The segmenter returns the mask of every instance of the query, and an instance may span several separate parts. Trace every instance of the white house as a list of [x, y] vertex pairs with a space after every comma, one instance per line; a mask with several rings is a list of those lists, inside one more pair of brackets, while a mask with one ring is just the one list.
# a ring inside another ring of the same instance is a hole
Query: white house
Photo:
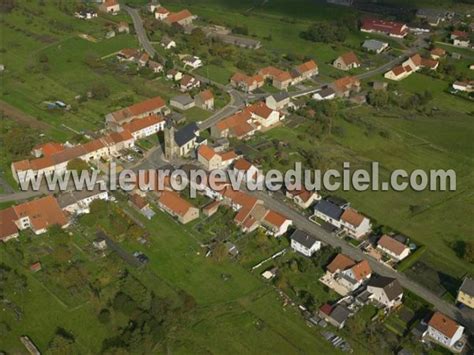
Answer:
[[200, 58], [196, 56], [186, 56], [183, 58], [183, 62], [185, 67], [188, 66], [194, 69], [201, 67], [203, 64]]
[[219, 169], [225, 169], [234, 162], [234, 160], [238, 158], [237, 154], [233, 151], [223, 152], [217, 152], [212, 148], [208, 146], [203, 144], [198, 147], [197, 153], [198, 161], [205, 166], [208, 171]]
[[120, 10], [120, 5], [118, 1], [119, 0], [104, 0], [100, 6], [99, 7], [100, 10], [104, 12], [109, 13], [115, 14], [119, 12]]
[[341, 216], [341, 225], [344, 230], [352, 237], [356, 239], [359, 239], [367, 235], [371, 230], [371, 223], [369, 219], [351, 208], [346, 208]]
[[268, 107], [273, 110], [281, 110], [290, 105], [291, 101], [289, 96], [287, 92], [283, 91], [278, 93], [271, 95], [266, 98], [265, 102]]
[[321, 249], [321, 242], [314, 237], [300, 230], [295, 230], [291, 236], [291, 248], [295, 251], [300, 253], [306, 256], [310, 257], [317, 251]]
[[456, 322], [450, 318], [440, 312], [435, 312], [428, 323], [428, 327], [424, 335], [430, 338], [440, 344], [450, 348], [454, 346], [454, 344], [462, 338], [464, 330], [464, 327], [460, 325]]
[[291, 199], [301, 208], [305, 209], [309, 207], [316, 201], [321, 200], [321, 196], [315, 191], [308, 191], [303, 187], [300, 189], [287, 189], [285, 193], [286, 197]]
[[151, 115], [146, 117], [134, 120], [126, 124], [121, 127], [122, 129], [130, 132], [135, 140], [141, 139], [152, 135], [164, 130], [165, 120], [160, 116], [155, 115]]
[[265, 128], [269, 127], [277, 123], [285, 117], [281, 115], [279, 111], [273, 110], [267, 106], [264, 102], [258, 102], [249, 107], [251, 114], [252, 119], [256, 121], [260, 125]]
[[459, 81], [457, 81], [452, 84], [452, 88], [455, 90], [460, 91], [467, 92], [469, 93], [474, 91], [474, 81], [467, 81], [463, 82]]
[[334, 90], [332, 88], [328, 87], [317, 91], [313, 94], [312, 98], [316, 100], [316, 101], [331, 100], [335, 98], [336, 94]]
[[314, 210], [314, 216], [338, 228], [342, 227], [341, 226], [341, 217], [344, 212], [345, 211], [335, 204], [329, 201], [325, 200], [321, 200], [315, 205]]
[[99, 199], [103, 200], [107, 200], [109, 197], [107, 189], [101, 191], [99, 184], [97, 184], [92, 191], [85, 190], [75, 191], [71, 191], [61, 194], [57, 199], [60, 206], [62, 210], [74, 215], [85, 214], [90, 213], [90, 206], [92, 202]]
[[241, 181], [247, 182], [251, 181], [257, 184], [263, 182], [264, 177], [260, 170], [254, 165], [249, 162], [243, 158], [239, 158], [241, 159], [236, 160], [234, 164], [234, 169], [233, 169], [235, 173], [237, 178], [243, 180]]
[[370, 299], [383, 306], [386, 308], [391, 309], [398, 306], [402, 303], [403, 293], [403, 289], [397, 279], [393, 278], [376, 275], [370, 279], [367, 285], [367, 290], [370, 294]]
[[387, 235], [383, 235], [377, 242], [377, 249], [378, 249], [396, 261], [400, 261], [406, 258], [410, 254], [410, 250], [407, 246], [393, 238]]
[[176, 47], [176, 42], [167, 36], [163, 36], [162, 40], [160, 42], [161, 46], [166, 49], [168, 50]]
[[268, 211], [265, 215], [261, 221], [261, 225], [266, 229], [269, 234], [275, 237], [278, 237], [286, 233], [288, 229], [292, 224], [292, 220], [291, 220], [277, 212], [272, 210], [268, 210]]

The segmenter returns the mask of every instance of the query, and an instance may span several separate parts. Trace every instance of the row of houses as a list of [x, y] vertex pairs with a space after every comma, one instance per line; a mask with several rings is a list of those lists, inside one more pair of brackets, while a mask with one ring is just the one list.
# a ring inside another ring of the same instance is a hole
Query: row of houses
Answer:
[[318, 74], [318, 66], [314, 60], [310, 60], [296, 67], [292, 70], [290, 72], [281, 70], [273, 66], [270, 66], [260, 69], [256, 75], [251, 76], [238, 72], [233, 75], [230, 80], [231, 85], [245, 92], [251, 92], [264, 85], [266, 79], [271, 80], [273, 86], [281, 90], [287, 90], [289, 86], [294, 85], [300, 82], [308, 79]]
[[270, 108], [264, 101], [258, 102], [246, 107], [241, 111], [226, 118], [220, 121], [215, 125], [211, 127], [211, 135], [216, 138], [225, 137], [234, 137], [240, 139], [252, 136], [257, 131], [271, 127], [283, 120], [286, 116], [281, 112]]
[[100, 189], [98, 184], [91, 190], [87, 190], [70, 192], [66, 192], [62, 194], [57, 198], [51, 195], [9, 207], [0, 211], [0, 241], [5, 242], [18, 237], [20, 231], [30, 229], [34, 234], [39, 235], [45, 233], [51, 227], [56, 225], [65, 228], [69, 226], [71, 216], [90, 212], [90, 205], [94, 200], [101, 199], [106, 200], [109, 198], [108, 191]]
[[107, 160], [120, 155], [120, 151], [133, 147], [136, 140], [152, 135], [164, 129], [165, 121], [161, 113], [167, 112], [166, 104], [161, 97], [155, 97], [114, 112], [107, 114], [105, 118], [107, 126], [112, 132], [86, 143], [74, 146], [67, 146], [56, 143], [50, 143], [33, 148], [33, 153], [36, 158], [13, 162], [11, 166], [13, 176], [19, 184], [40, 175], [63, 174], [67, 169], [67, 164], [73, 159], [81, 159], [87, 162], [103, 159]]
[[423, 68], [426, 68], [431, 70], [435, 70], [438, 68], [439, 62], [433, 59], [421, 57], [419, 53], [409, 57], [409, 58], [400, 65], [393, 68], [389, 71], [384, 74], [384, 77], [391, 80], [399, 81], [407, 77], [413, 73]]

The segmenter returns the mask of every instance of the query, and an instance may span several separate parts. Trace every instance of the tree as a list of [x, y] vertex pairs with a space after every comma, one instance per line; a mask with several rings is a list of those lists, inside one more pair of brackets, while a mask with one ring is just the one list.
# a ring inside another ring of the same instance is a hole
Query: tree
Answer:
[[62, 354], [67, 355], [75, 352], [74, 347], [75, 340], [73, 335], [62, 328], [57, 328], [56, 332], [54, 336], [50, 342], [48, 346], [48, 350], [53, 354]]
[[118, 292], [114, 298], [112, 302], [112, 305], [113, 309], [124, 314], [129, 315], [136, 309], [137, 305], [135, 301], [130, 297], [124, 293], [122, 292]]
[[94, 84], [93, 84], [90, 90], [94, 99], [100, 100], [108, 98], [110, 95], [110, 89], [103, 83], [96, 83]]
[[373, 91], [369, 92], [368, 97], [367, 95], [368, 103], [371, 105], [378, 108], [386, 106], [388, 103], [389, 96], [388, 96], [387, 92], [380, 90], [376, 90], [378, 91]]
[[103, 324], [107, 324], [110, 322], [111, 314], [109, 310], [107, 309], [102, 309], [99, 314], [98, 317], [99, 321]]

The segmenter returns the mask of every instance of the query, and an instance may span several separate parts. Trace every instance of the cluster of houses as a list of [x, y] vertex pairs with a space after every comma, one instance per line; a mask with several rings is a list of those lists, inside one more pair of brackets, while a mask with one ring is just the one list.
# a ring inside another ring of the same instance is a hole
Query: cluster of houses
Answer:
[[273, 86], [281, 90], [287, 90], [289, 86], [297, 84], [318, 74], [318, 67], [315, 61], [311, 60], [296, 67], [290, 71], [284, 71], [273, 66], [270, 66], [260, 69], [256, 75], [251, 76], [238, 72], [233, 75], [230, 80], [231, 85], [245, 92], [251, 92], [264, 85], [266, 79], [271, 80]]
[[202, 91], [193, 97], [188, 94], [179, 95], [170, 99], [170, 106], [183, 111], [187, 110], [194, 107], [198, 107], [202, 109], [209, 110], [214, 110], [214, 96], [211, 90], [207, 89]]
[[51, 227], [56, 225], [65, 228], [69, 226], [71, 216], [82, 214], [90, 212], [89, 207], [92, 202], [97, 199], [107, 200], [109, 197], [107, 190], [101, 190], [97, 184], [92, 190], [88, 190], [69, 192], [64, 193], [57, 198], [51, 195], [26, 202], [0, 210], [0, 242], [6, 242], [12, 239], [18, 238], [19, 232], [24, 230], [29, 229], [36, 235], [44, 234]]
[[253, 135], [257, 131], [264, 129], [268, 129], [283, 120], [285, 116], [281, 111], [270, 108], [266, 102], [260, 101], [246, 107], [239, 112], [221, 120], [215, 125], [211, 127], [211, 135], [216, 138], [227, 137], [225, 138], [233, 137], [240, 139], [247, 138]]
[[186, 92], [192, 90], [201, 86], [201, 81], [196, 78], [192, 75], [186, 74], [177, 69], [170, 69], [166, 74], [166, 79], [174, 81], [181, 92]]
[[425, 68], [432, 70], [437, 70], [439, 63], [437, 60], [430, 58], [424, 58], [419, 54], [415, 54], [407, 59], [407, 60], [400, 65], [393, 68], [389, 71], [384, 74], [384, 77], [391, 80], [398, 81], [404, 79], [420, 69]]
[[163, 71], [163, 65], [160, 63], [151, 59], [150, 58], [149, 54], [145, 52], [138, 49], [130, 48], [124, 48], [117, 53], [116, 58], [121, 62], [128, 63], [132, 63], [136, 64], [138, 69], [147, 67], [155, 73], [159, 73]]
[[152, 3], [147, 6], [149, 11], [154, 14], [156, 20], [171, 26], [175, 26], [186, 27], [192, 25], [193, 20], [197, 17], [191, 13], [188, 9], [184, 9], [177, 12], [172, 12], [164, 7], [157, 3]]
[[162, 115], [169, 112], [164, 100], [160, 97], [155, 97], [114, 112], [107, 114], [105, 118], [106, 125], [110, 133], [86, 143], [74, 146], [51, 143], [33, 148], [33, 153], [36, 158], [31, 160], [27, 159], [11, 163], [12, 175], [18, 183], [26, 182], [38, 176], [50, 175], [54, 173], [59, 174], [66, 172], [68, 163], [72, 160], [79, 159], [89, 162], [110, 159], [121, 155], [121, 151], [132, 148], [136, 140], [144, 138], [164, 129], [165, 121]]

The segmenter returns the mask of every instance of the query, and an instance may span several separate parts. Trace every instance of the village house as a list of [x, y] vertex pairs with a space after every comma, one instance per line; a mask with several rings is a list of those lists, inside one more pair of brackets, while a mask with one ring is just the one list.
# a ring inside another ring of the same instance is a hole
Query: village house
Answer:
[[122, 131], [129, 131], [132, 135], [135, 140], [138, 140], [152, 135], [164, 130], [165, 121], [163, 117], [155, 115], [151, 115], [143, 118], [132, 120], [132, 121], [121, 126]]
[[138, 193], [132, 193], [129, 198], [129, 204], [131, 205], [135, 208], [144, 216], [148, 219], [152, 219], [155, 214], [148, 201], [142, 196]]
[[438, 48], [434, 48], [430, 51], [430, 55], [433, 60], [438, 60], [446, 56], [446, 52], [444, 49], [437, 47]]
[[117, 26], [117, 31], [120, 33], [124, 33], [129, 34], [130, 32], [129, 24], [127, 22], [123, 21], [121, 21]]
[[245, 182], [249, 182], [251, 181], [258, 184], [263, 182], [264, 176], [260, 170], [254, 165], [243, 158], [240, 158], [234, 162], [233, 170], [237, 175], [238, 178]]
[[293, 224], [292, 220], [277, 212], [269, 209], [261, 221], [261, 225], [267, 230], [267, 233], [275, 237], [278, 237], [286, 233], [289, 227]]
[[266, 97], [265, 102], [266, 104], [270, 109], [279, 111], [282, 110], [287, 107], [291, 105], [291, 101], [290, 97], [287, 92], [283, 91], [281, 92], [277, 93]]
[[90, 206], [92, 202], [99, 199], [104, 200], [108, 200], [109, 197], [108, 192], [105, 188], [103, 191], [97, 183], [92, 190], [84, 189], [85, 190], [70, 191], [60, 194], [57, 199], [58, 203], [62, 210], [72, 215], [86, 214], [90, 213]]
[[388, 309], [392, 309], [397, 307], [402, 304], [403, 293], [403, 289], [397, 279], [383, 276], [379, 275], [376, 275], [370, 279], [367, 284], [367, 290], [370, 294], [370, 299], [380, 305]]
[[351, 93], [358, 92], [360, 91], [361, 85], [360, 80], [355, 77], [351, 76], [347, 76], [334, 81], [331, 85], [332, 89], [334, 90], [337, 97], [344, 97], [348, 98], [351, 94]]
[[474, 81], [457, 81], [452, 84], [452, 88], [457, 91], [460, 91], [469, 93], [474, 92]]
[[378, 54], [379, 54], [385, 50], [390, 46], [387, 42], [378, 41], [380, 40], [368, 39], [370, 40], [365, 40], [362, 45], [362, 48], [369, 52], [374, 52]]
[[202, 109], [209, 110], [213, 110], [214, 108], [214, 96], [211, 90], [207, 89], [199, 93], [194, 97], [195, 105], [198, 107]]
[[179, 95], [174, 97], [170, 99], [170, 106], [171, 106], [180, 110], [187, 110], [195, 106], [195, 102], [192, 97], [188, 94], [182, 94], [184, 95]]
[[312, 98], [316, 100], [316, 101], [331, 100], [335, 98], [336, 96], [336, 92], [330, 87], [326, 87], [324, 88], [319, 90], [315, 92], [312, 96]]
[[303, 187], [299, 188], [300, 189], [294, 188], [290, 188], [286, 189], [285, 193], [286, 197], [291, 199], [295, 204], [304, 209], [308, 208], [315, 202], [321, 200], [321, 196], [315, 191], [309, 191]]
[[342, 227], [341, 226], [341, 217], [344, 212], [344, 210], [335, 204], [329, 201], [325, 200], [321, 200], [314, 206], [314, 216], [338, 228]]
[[342, 214], [340, 218], [341, 226], [346, 233], [351, 237], [356, 239], [360, 239], [365, 236], [369, 234], [371, 230], [371, 223], [369, 219], [361, 214], [355, 210], [351, 208], [346, 208]]
[[211, 202], [210, 203], [202, 208], [202, 211], [205, 216], [210, 217], [216, 213], [217, 213], [218, 210], [221, 204], [221, 202], [217, 200]]
[[48, 229], [54, 225], [58, 225], [64, 229], [69, 225], [69, 221], [59, 205], [57, 200], [51, 195], [47, 196], [7, 208], [0, 211], [0, 240], [4, 242], [18, 237], [21, 230], [31, 229], [33, 233], [37, 235], [45, 233]]
[[404, 24], [398, 22], [381, 20], [377, 19], [364, 19], [362, 23], [360, 30], [363, 32], [371, 33], [373, 32], [378, 33], [385, 34], [391, 37], [399, 38], [403, 38], [409, 33], [408, 27]]
[[166, 19], [170, 13], [171, 12], [164, 7], [160, 5], [161, 6], [156, 7], [153, 12], [156, 20], [162, 21]]
[[435, 312], [431, 318], [428, 323], [428, 327], [423, 337], [426, 337], [448, 348], [451, 348], [463, 337], [464, 327], [460, 325], [455, 321], [440, 312]]
[[268, 79], [272, 80], [272, 85], [277, 88], [281, 90], [286, 90], [291, 83], [293, 79], [290, 73], [276, 68], [272, 66], [268, 66], [259, 70], [258, 74], [264, 78], [264, 79]]
[[295, 68], [296, 72], [298, 73], [301, 78], [301, 81], [309, 79], [319, 73], [319, 69], [317, 64], [314, 60], [310, 60], [306, 62], [301, 64]]
[[455, 46], [468, 48], [470, 44], [469, 35], [467, 32], [463, 31], [456, 30], [451, 33], [450, 38], [453, 42], [454, 47]]
[[472, 309], [474, 309], [474, 279], [467, 277], [463, 280], [463, 282], [458, 292], [456, 302], [466, 306]]
[[118, 1], [119, 0], [104, 0], [100, 6], [99, 5], [99, 10], [103, 11], [103, 12], [115, 14], [119, 12], [120, 10], [120, 5]]
[[344, 53], [344, 54], [340, 56], [333, 62], [333, 66], [338, 69], [346, 71], [349, 70], [357, 68], [361, 66], [361, 63], [355, 53], [351, 51], [351, 52]]
[[177, 81], [181, 80], [183, 76], [183, 74], [182, 72], [175, 69], [171, 69], [167, 72], [166, 77], [166, 78], [170, 80]]
[[160, 42], [160, 45], [167, 50], [171, 49], [176, 47], [176, 42], [169, 37], [165, 35], [166, 36], [163, 36]]
[[264, 78], [260, 75], [249, 76], [245, 74], [237, 72], [231, 77], [230, 82], [232, 86], [241, 90], [245, 92], [251, 92], [264, 85]]
[[37, 158], [50, 156], [56, 153], [58, 153], [65, 150], [66, 148], [63, 144], [54, 142], [48, 142], [46, 143], [37, 145], [33, 148], [31, 153]]
[[158, 202], [158, 204], [161, 209], [177, 219], [180, 223], [185, 224], [191, 222], [199, 217], [199, 209], [195, 207], [190, 203], [181, 197], [180, 198], [179, 194], [173, 191], [163, 191], [160, 195]]
[[407, 77], [413, 73], [423, 68], [427, 68], [431, 70], [436, 70], [440, 62], [429, 58], [422, 58], [419, 54], [415, 54], [409, 58], [400, 65], [395, 67], [391, 70], [385, 73], [384, 77], [391, 80], [399, 81]]
[[197, 157], [199, 162], [209, 171], [219, 169], [225, 169], [233, 163], [239, 156], [233, 151], [221, 152], [217, 152], [212, 148], [207, 145], [199, 145], [197, 152]]
[[295, 230], [290, 237], [291, 243], [291, 248], [295, 251], [300, 253], [310, 258], [316, 251], [320, 250], [322, 245], [321, 242], [314, 237], [300, 230]]
[[189, 66], [190, 67], [193, 69], [196, 69], [202, 66], [203, 64], [200, 58], [196, 56], [184, 56], [182, 60], [185, 68]]
[[257, 229], [260, 224], [260, 220], [264, 217], [267, 212], [262, 201], [241, 191], [234, 190], [229, 186], [222, 192], [223, 202], [237, 212], [234, 218], [234, 221], [244, 233], [249, 233]]
[[149, 60], [149, 55], [146, 53], [142, 53], [138, 61], [138, 66], [141, 67], [145, 67], [147, 64]]
[[326, 274], [320, 278], [320, 282], [321, 282], [341, 295], [344, 296], [356, 290], [371, 278], [372, 272], [371, 268], [367, 260], [363, 260], [359, 262], [354, 261], [349, 257], [343, 254], [338, 254], [328, 265], [326, 269]]
[[143, 118], [147, 116], [153, 115], [157, 115], [166, 111], [166, 103], [161, 97], [157, 96], [146, 100], [123, 109], [110, 113], [105, 116], [106, 122], [107, 127], [113, 130], [117, 130], [122, 125], [130, 122], [135, 119], [139, 118]]
[[148, 68], [152, 70], [155, 73], [159, 73], [163, 71], [163, 65], [155, 61], [151, 60], [149, 60], [148, 63]]
[[[163, 22], [169, 25], [178, 25], [183, 27], [191, 25], [195, 17], [189, 10], [185, 9], [175, 13], [170, 12], [164, 17]], [[156, 17], [156, 13], [160, 11], [159, 7], [155, 12]]]
[[327, 303], [321, 306], [318, 313], [320, 317], [330, 324], [339, 329], [342, 329], [344, 326], [351, 313], [345, 306], [339, 304], [332, 306]]
[[406, 258], [410, 253], [410, 249], [406, 245], [387, 235], [383, 235], [377, 242], [377, 249], [381, 251], [388, 256], [398, 262]]
[[255, 123], [263, 128], [267, 128], [274, 125], [285, 117], [279, 113], [281, 112], [271, 109], [262, 101], [259, 102], [257, 102], [246, 108], [251, 114], [251, 117]]
[[211, 127], [211, 135], [218, 138], [225, 137], [235, 137], [241, 139], [253, 135], [257, 129], [251, 122], [252, 115], [249, 111], [244, 109], [244, 110], [239, 112], [224, 119], [220, 121], [215, 125]]
[[119, 61], [134, 62], [138, 62], [139, 59], [141, 55], [140, 50], [132, 48], [124, 48], [119, 51], [116, 56]]
[[179, 85], [181, 93], [182, 92], [190, 91], [191, 90], [195, 88], [200, 87], [200, 81], [194, 77], [187, 74], [184, 74], [181, 79]]

